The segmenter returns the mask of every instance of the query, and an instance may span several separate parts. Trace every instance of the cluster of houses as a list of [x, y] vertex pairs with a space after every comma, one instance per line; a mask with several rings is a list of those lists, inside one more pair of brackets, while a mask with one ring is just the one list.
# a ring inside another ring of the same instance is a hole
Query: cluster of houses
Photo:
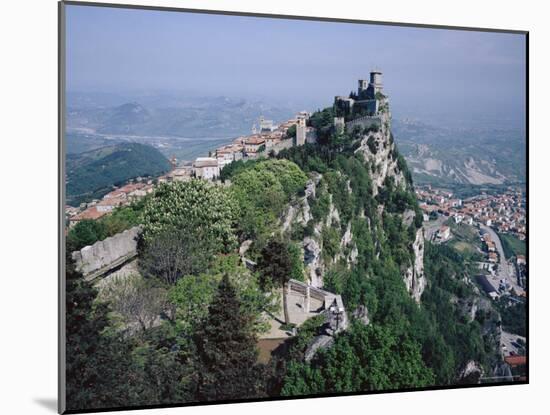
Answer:
[[94, 200], [80, 207], [66, 206], [65, 212], [69, 223], [69, 228], [84, 220], [96, 220], [111, 212], [117, 207], [127, 205], [145, 196], [153, 191], [153, 184], [152, 180], [143, 181], [140, 177], [134, 182], [129, 183], [108, 193], [100, 200]]
[[189, 166], [177, 166], [168, 174], [159, 178], [159, 182], [178, 180], [188, 180], [193, 177], [202, 178], [208, 180], [216, 180], [220, 175], [222, 168], [235, 161], [256, 159], [263, 156], [274, 155], [284, 149], [309, 143], [313, 144], [317, 142], [315, 129], [306, 125], [311, 114], [303, 110], [293, 118], [277, 126], [273, 121], [260, 117], [258, 126], [254, 125], [252, 129], [252, 134], [238, 137], [228, 144], [219, 147], [207, 157], [199, 157]]
[[499, 260], [497, 251], [495, 243], [492, 239], [491, 235], [489, 233], [481, 231], [481, 235], [482, 243], [484, 249], [487, 253], [488, 257], [488, 262], [492, 264], [496, 264]]
[[519, 190], [510, 188], [502, 194], [494, 195], [483, 194], [464, 200], [453, 198], [453, 194], [450, 192], [426, 186], [416, 190], [417, 198], [423, 202], [419, 205], [427, 217], [438, 214], [452, 217], [456, 223], [464, 223], [472, 225], [476, 222], [492, 227], [500, 233], [509, 233], [524, 241], [526, 237], [526, 220], [525, 195]]
[[[276, 154], [283, 149], [310, 143], [316, 143], [315, 129], [306, 125], [311, 113], [301, 111], [293, 118], [277, 126], [273, 121], [260, 116], [259, 127], [253, 126], [251, 135], [237, 137], [232, 143], [219, 147], [207, 157], [198, 157], [192, 164], [179, 166], [175, 156], [170, 159], [172, 167], [170, 172], [156, 179], [156, 183], [162, 183], [176, 181], [186, 181], [194, 177], [214, 181], [219, 177], [222, 169], [234, 161], [256, 159], [262, 156]], [[96, 220], [109, 213], [117, 207], [126, 205], [152, 192], [154, 187], [153, 180], [144, 181], [139, 178], [121, 187], [116, 189], [107, 194], [100, 200], [94, 200], [79, 207], [66, 206], [65, 210], [70, 228], [84, 219]]]

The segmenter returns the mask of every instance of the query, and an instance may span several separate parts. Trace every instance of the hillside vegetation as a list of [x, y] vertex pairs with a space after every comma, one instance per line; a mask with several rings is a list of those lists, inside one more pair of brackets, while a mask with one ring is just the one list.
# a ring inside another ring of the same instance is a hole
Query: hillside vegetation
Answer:
[[112, 190], [113, 186], [118, 186], [123, 184], [129, 179], [138, 177], [157, 176], [164, 173], [170, 169], [170, 165], [167, 159], [157, 150], [151, 146], [135, 143], [126, 143], [103, 147], [77, 154], [68, 154], [66, 161], [67, 182], [66, 191], [67, 204], [76, 205], [102, 196]]

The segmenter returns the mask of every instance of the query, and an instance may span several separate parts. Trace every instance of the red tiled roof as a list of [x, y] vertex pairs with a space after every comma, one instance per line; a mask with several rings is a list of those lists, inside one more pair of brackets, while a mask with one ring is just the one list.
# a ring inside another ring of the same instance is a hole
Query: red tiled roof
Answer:
[[258, 145], [266, 143], [264, 138], [256, 137], [250, 137], [246, 139], [246, 144], [251, 145]]
[[95, 206], [90, 208], [89, 208], [79, 214], [75, 215], [69, 219], [72, 221], [79, 221], [88, 219], [93, 220], [95, 220], [105, 215], [107, 212], [99, 212]]
[[526, 356], [508, 356], [504, 358], [505, 362], [509, 364], [511, 366], [525, 365], [526, 363]]
[[110, 198], [101, 200], [101, 201], [97, 203], [97, 205], [102, 206], [117, 206], [119, 205], [127, 202], [126, 198], [120, 197], [112, 197]]

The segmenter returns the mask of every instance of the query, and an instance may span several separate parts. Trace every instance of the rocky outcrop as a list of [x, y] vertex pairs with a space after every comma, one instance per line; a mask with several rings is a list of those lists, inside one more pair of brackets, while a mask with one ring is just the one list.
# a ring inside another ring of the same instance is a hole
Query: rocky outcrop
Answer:
[[334, 222], [335, 223], [339, 224], [340, 222], [340, 215], [338, 211], [335, 207], [332, 200], [332, 194], [330, 194], [330, 201], [329, 214], [328, 214], [325, 222], [325, 226], [328, 227], [332, 226]]
[[316, 183], [314, 179], [307, 180], [305, 191], [305, 195], [302, 197], [289, 204], [288, 208], [282, 219], [282, 225], [281, 227], [283, 232], [289, 230], [294, 222], [304, 226], [312, 219], [310, 205], [309, 207], [308, 197], [315, 197]]
[[417, 303], [419, 303], [423, 292], [426, 286], [426, 279], [424, 275], [424, 235], [423, 228], [417, 229], [415, 240], [412, 247], [414, 255], [414, 263], [408, 268], [403, 276], [404, 281], [408, 291]]
[[363, 305], [359, 305], [353, 312], [352, 314], [354, 318], [360, 321], [365, 325], [371, 324], [370, 323], [370, 319], [369, 314], [367, 308]]
[[323, 287], [323, 277], [324, 265], [321, 256], [321, 246], [314, 238], [306, 237], [303, 242], [304, 256], [304, 263], [309, 281], [312, 286], [319, 288]]
[[378, 130], [372, 130], [367, 132], [361, 140], [360, 147], [355, 151], [362, 153], [367, 163], [371, 168], [370, 171], [373, 182], [373, 189], [374, 195], [378, 194], [380, 188], [384, 186], [384, 181], [388, 176], [392, 177], [398, 186], [405, 186], [405, 179], [403, 174], [399, 169], [396, 155], [395, 146], [391, 136], [391, 116], [387, 99], [381, 101], [380, 106], [386, 108], [380, 115], [381, 122]]
[[304, 359], [307, 362], [311, 361], [315, 355], [320, 349], [327, 348], [333, 345], [334, 341], [334, 337], [327, 335], [320, 335], [315, 337], [313, 341], [307, 348], [305, 352]]
[[477, 362], [473, 360], [469, 360], [464, 366], [460, 372], [458, 377], [457, 384], [475, 384], [480, 383], [480, 379], [484, 373], [482, 366]]

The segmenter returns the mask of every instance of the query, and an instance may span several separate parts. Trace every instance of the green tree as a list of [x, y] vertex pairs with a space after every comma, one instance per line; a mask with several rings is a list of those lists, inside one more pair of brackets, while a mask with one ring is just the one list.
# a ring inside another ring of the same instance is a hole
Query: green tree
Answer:
[[147, 244], [157, 235], [177, 229], [184, 229], [190, 232], [200, 229], [200, 237], [211, 240], [216, 246], [218, 250], [227, 252], [235, 247], [236, 241], [233, 228], [236, 217], [236, 205], [229, 192], [224, 188], [199, 179], [193, 179], [187, 182], [174, 182], [167, 184], [161, 184], [145, 204], [143, 215], [143, 241]]
[[275, 286], [281, 287], [282, 293], [285, 325], [289, 323], [289, 316], [287, 300], [287, 284], [291, 277], [293, 272], [293, 263], [291, 250], [289, 248], [289, 244], [279, 239], [271, 239], [262, 250], [260, 258], [257, 265], [260, 276], [261, 286], [265, 288]]
[[66, 306], [66, 392], [68, 409], [77, 410], [126, 406], [136, 401], [136, 386], [140, 384], [140, 378], [132, 370], [133, 365], [130, 357], [131, 349], [127, 341], [115, 334], [109, 334], [109, 306], [105, 303], [95, 302], [97, 291], [77, 273], [74, 271], [72, 262], [67, 264]]
[[282, 390], [283, 395], [322, 393], [333, 393], [396, 389], [427, 386], [433, 384], [434, 378], [432, 371], [424, 365], [420, 351], [420, 346], [408, 337], [394, 334], [389, 328], [373, 324], [366, 326], [359, 322], [354, 322], [348, 331], [338, 335], [332, 348], [321, 350], [311, 363], [295, 363], [291, 366]]
[[296, 243], [288, 241], [288, 250], [290, 258], [292, 272], [291, 270], [290, 278], [300, 281], [304, 281], [304, 256], [302, 248]]
[[189, 222], [179, 228], [167, 229], [150, 237], [147, 242], [141, 241], [139, 245], [139, 256], [138, 263], [142, 274], [149, 278], [157, 278], [168, 285], [173, 285], [185, 275], [196, 274], [207, 268], [219, 246], [205, 227], [195, 226]]
[[283, 210], [286, 198], [284, 190], [280, 182], [272, 172], [266, 171], [262, 171], [245, 170], [232, 178], [232, 183], [231, 190], [238, 204], [239, 217], [238, 222], [238, 228], [241, 233], [242, 239], [257, 239], [261, 240], [266, 238], [270, 234]]
[[289, 127], [286, 133], [286, 137], [288, 138], [292, 138], [296, 137], [296, 133], [297, 129], [296, 125], [293, 125]]
[[262, 313], [266, 311], [275, 312], [276, 304], [272, 295], [263, 292], [259, 287], [257, 275], [253, 273], [243, 265], [240, 257], [235, 254], [217, 256], [209, 269], [197, 275], [184, 275], [169, 292], [169, 298], [172, 304], [176, 306], [175, 319], [180, 331], [187, 334], [192, 334], [208, 315], [208, 305], [211, 304], [223, 275], [228, 275], [231, 284], [236, 290], [241, 307], [241, 312], [251, 316], [253, 322], [254, 332], [261, 332], [266, 330], [268, 326]]
[[69, 230], [66, 243], [68, 252], [79, 250], [85, 246], [91, 245], [94, 243], [107, 237], [107, 230], [103, 223], [92, 220], [82, 220]]
[[241, 306], [235, 289], [231, 284], [227, 275], [223, 276], [214, 299], [208, 308], [208, 316], [194, 336], [199, 363], [198, 372], [198, 381], [196, 398], [201, 401], [250, 398], [258, 397], [261, 389], [261, 368], [257, 363], [256, 339], [254, 334], [252, 317], [242, 312]]
[[273, 173], [277, 179], [281, 184], [288, 200], [294, 195], [298, 193], [304, 189], [308, 178], [298, 165], [291, 161], [282, 159], [281, 160], [271, 159], [269, 160], [261, 161], [253, 166], [252, 170], [259, 172], [267, 171]]

